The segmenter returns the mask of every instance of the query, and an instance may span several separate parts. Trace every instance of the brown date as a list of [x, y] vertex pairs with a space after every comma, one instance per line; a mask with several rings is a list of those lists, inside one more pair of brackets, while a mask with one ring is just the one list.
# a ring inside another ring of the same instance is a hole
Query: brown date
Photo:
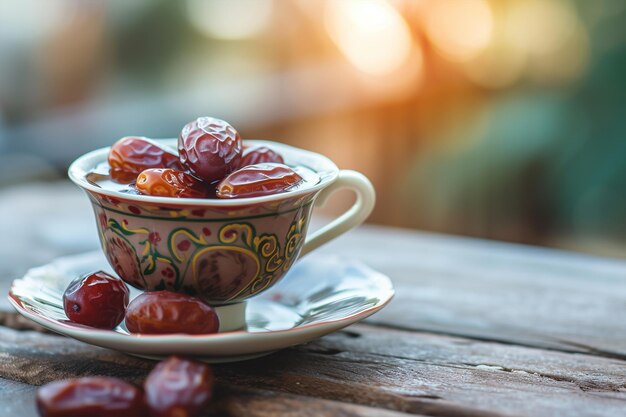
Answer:
[[153, 168], [142, 171], [137, 178], [135, 186], [140, 193], [146, 195], [155, 196], [185, 198], [205, 198], [209, 197], [209, 186], [191, 175], [181, 171], [165, 168]]
[[102, 271], [98, 271], [81, 277], [71, 282], [65, 291], [63, 297], [64, 311], [70, 320], [77, 323], [93, 327], [107, 329], [113, 329], [123, 320], [126, 307], [129, 302], [129, 291], [124, 282]]
[[242, 167], [262, 163], [277, 163], [284, 164], [284, 160], [281, 155], [276, 152], [272, 149], [265, 146], [256, 146], [252, 147], [247, 147], [244, 149], [242, 159], [239, 166]]
[[178, 143], [179, 156], [181, 164], [195, 176], [209, 183], [220, 180], [239, 167], [242, 154], [242, 140], [237, 131], [229, 124], [222, 120], [210, 117], [201, 117], [184, 126], [179, 136]]
[[286, 165], [273, 163], [261, 163], [263, 164], [251, 165], [242, 168], [232, 173], [221, 181], [218, 185], [217, 192], [217, 197], [222, 198], [239, 198], [263, 196], [283, 192], [296, 185], [303, 180], [295, 171]]
[[199, 415], [211, 400], [214, 382], [213, 372], [209, 366], [201, 363], [173, 356], [161, 362], [151, 371], [144, 383], [145, 398], [151, 417], [194, 417]]
[[148, 415], [142, 391], [136, 387], [119, 379], [104, 377], [86, 377], [72, 380], [55, 381], [38, 388], [36, 399], [37, 406], [40, 416], [45, 417], [140, 417]]
[[183, 294], [165, 290], [143, 293], [132, 300], [127, 309], [125, 319], [126, 326], [131, 333], [146, 334], [171, 334], [175, 333], [198, 334], [207, 334], [216, 333], [219, 328], [219, 319], [213, 308], [205, 304], [199, 299]]
[[113, 180], [120, 183], [132, 183], [143, 170], [150, 168], [168, 168], [182, 170], [178, 156], [155, 142], [149, 139], [141, 137], [124, 137], [113, 144], [108, 156], [108, 161], [110, 168], [110, 175]]

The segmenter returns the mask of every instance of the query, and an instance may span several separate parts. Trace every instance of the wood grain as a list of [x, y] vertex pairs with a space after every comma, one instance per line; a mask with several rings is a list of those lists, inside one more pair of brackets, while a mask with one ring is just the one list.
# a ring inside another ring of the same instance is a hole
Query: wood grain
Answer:
[[[245, 415], [244, 408], [249, 407], [262, 415], [269, 415], [280, 408], [291, 409], [289, 404], [304, 403], [302, 398], [323, 400], [315, 410], [323, 415], [371, 415], [371, 409], [384, 409], [391, 412], [443, 416], [551, 416], [555, 415], [584, 416], [594, 415], [621, 416], [626, 406], [626, 362], [615, 359], [517, 346], [422, 333], [383, 329], [368, 325], [356, 325], [347, 330], [330, 335], [310, 344], [282, 351], [268, 357], [240, 363], [216, 366], [219, 395], [215, 406], [217, 411], [231, 415]], [[121, 377], [134, 382], [140, 382], [152, 366], [152, 362], [97, 348], [58, 336], [0, 328], [0, 377], [37, 385], [55, 379], [97, 374]], [[267, 401], [263, 413], [260, 404]], [[282, 399], [273, 404], [276, 395]], [[326, 408], [336, 410], [324, 414]]]
[[[322, 400], [310, 397], [259, 390], [242, 390], [232, 389], [228, 390], [218, 389], [216, 395], [220, 401], [214, 401], [204, 415], [209, 416], [250, 417], [273, 417], [277, 416], [288, 417], [310, 417], [327, 416], [350, 417], [397, 417], [408, 416], [408, 414], [334, 401]], [[0, 416], [38, 417], [35, 401], [37, 387], [35, 386], [4, 379], [0, 379]]]
[[358, 259], [392, 277], [397, 296], [390, 305], [369, 321], [386, 326], [456, 335], [481, 340], [487, 340], [575, 352], [583, 352], [616, 357], [626, 357], [626, 321], [615, 319], [626, 315], [626, 262], [534, 247], [420, 233], [388, 228], [367, 227], [343, 237], [323, 248], [323, 252]]
[[98, 249], [98, 239], [92, 210], [86, 196], [73, 183], [67, 182], [28, 184], [0, 190], [0, 265], [0, 309], [12, 310], [4, 295], [8, 292], [12, 280], [23, 275], [27, 269], [47, 263], [60, 256]]
[[336, 401], [326, 400], [308, 396], [282, 393], [256, 389], [250, 389], [244, 390], [231, 387], [227, 389], [220, 389], [215, 393], [219, 400], [214, 402], [211, 411], [215, 413], [226, 415], [230, 417], [316, 417], [321, 416], [354, 417], [401, 417], [416, 416], [416, 414], [410, 414]]
[[36, 388], [34, 386], [0, 378], [0, 415], [8, 417], [10, 416], [29, 417], [37, 417], [35, 402], [35, 394]]

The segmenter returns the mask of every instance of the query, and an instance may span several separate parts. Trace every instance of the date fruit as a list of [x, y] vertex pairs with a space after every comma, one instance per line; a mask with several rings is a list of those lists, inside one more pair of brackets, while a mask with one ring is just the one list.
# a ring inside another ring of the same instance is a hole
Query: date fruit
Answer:
[[106, 329], [113, 329], [123, 320], [126, 308], [129, 302], [129, 290], [123, 281], [102, 271], [98, 271], [78, 278], [71, 282], [65, 291], [63, 297], [64, 311], [71, 321], [88, 326]]
[[40, 416], [47, 417], [142, 417], [148, 415], [142, 391], [136, 387], [119, 379], [104, 377], [86, 377], [70, 380], [54, 381], [43, 386], [38, 389], [36, 398], [37, 406]]
[[182, 170], [178, 156], [172, 152], [164, 148], [155, 142], [143, 137], [124, 137], [113, 144], [108, 156], [108, 161], [110, 168], [110, 175], [113, 180], [120, 183], [132, 183], [143, 170], [151, 168], [168, 168]]
[[126, 311], [125, 321], [127, 329], [132, 333], [143, 334], [171, 334], [175, 333], [198, 334], [207, 334], [216, 333], [219, 328], [219, 320], [215, 310], [198, 299], [184, 294], [165, 290], [143, 293], [132, 300]]
[[166, 197], [189, 198], [209, 198], [209, 186], [191, 175], [181, 171], [165, 168], [153, 168], [142, 171], [137, 178], [135, 186], [140, 193], [145, 195]]
[[272, 163], [261, 163], [263, 164], [250, 165], [242, 168], [232, 173], [221, 181], [218, 185], [217, 192], [217, 197], [222, 198], [239, 198], [263, 196], [274, 194], [286, 191], [299, 183], [303, 180], [301, 176], [288, 166], [282, 164]]
[[201, 117], [184, 126], [179, 136], [178, 143], [179, 156], [181, 164], [192, 174], [208, 183], [220, 180], [239, 167], [242, 154], [242, 139], [236, 130], [229, 124], [222, 120], [210, 117]]
[[157, 364], [148, 376], [144, 383], [145, 398], [151, 417], [194, 417], [199, 415], [211, 400], [214, 382], [213, 372], [208, 365], [174, 356]]
[[246, 166], [251, 165], [262, 163], [277, 163], [284, 164], [284, 160], [280, 154], [269, 148], [265, 146], [255, 146], [251, 147], [244, 148], [242, 159], [240, 163], [240, 167], [242, 168]]

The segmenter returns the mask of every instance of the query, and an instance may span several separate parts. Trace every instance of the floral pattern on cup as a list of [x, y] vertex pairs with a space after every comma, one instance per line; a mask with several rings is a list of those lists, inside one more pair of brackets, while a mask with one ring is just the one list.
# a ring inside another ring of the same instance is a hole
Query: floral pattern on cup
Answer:
[[[124, 213], [99, 204], [99, 196], [93, 193], [92, 198], [98, 222], [101, 243], [108, 260], [118, 275], [130, 285], [145, 290], [160, 290], [165, 289], [188, 293], [216, 305], [238, 302], [262, 292], [282, 277], [294, 262], [303, 245], [311, 209], [313, 196], [305, 199], [299, 198], [296, 207], [282, 212], [276, 211], [258, 216], [258, 207], [246, 214], [241, 208], [242, 217], [207, 218], [202, 221], [195, 219], [182, 219], [176, 216], [161, 219], [130, 212]], [[292, 207], [292, 202], [284, 206]]]

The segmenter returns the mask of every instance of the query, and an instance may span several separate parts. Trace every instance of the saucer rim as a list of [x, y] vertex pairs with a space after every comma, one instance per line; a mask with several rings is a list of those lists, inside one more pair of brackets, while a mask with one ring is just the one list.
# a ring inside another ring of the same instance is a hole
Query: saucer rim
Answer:
[[[58, 332], [65, 335], [89, 333], [99, 339], [105, 338], [109, 341], [113, 338], [121, 338], [124, 342], [139, 343], [155, 343], [159, 342], [170, 343], [183, 337], [187, 342], [199, 343], [209, 341], [218, 341], [222, 339], [230, 339], [240, 336], [266, 337], [270, 335], [279, 335], [297, 331], [305, 331], [309, 329], [345, 322], [349, 325], [365, 319], [391, 302], [395, 295], [395, 291], [391, 285], [387, 298], [384, 301], [357, 313], [350, 314], [341, 318], [300, 325], [288, 329], [276, 330], [270, 330], [262, 332], [248, 332], [244, 330], [238, 330], [220, 333], [199, 335], [195, 334], [178, 333], [163, 335], [158, 335], [123, 333], [112, 330], [93, 328], [76, 324], [70, 324], [50, 318], [45, 315], [36, 313], [24, 306], [21, 300], [10, 290], [8, 294], [8, 300], [18, 313], [48, 329], [56, 332], [54, 327], [65, 328], [67, 332]], [[49, 323], [49, 326], [43, 323]]]
[[[14, 280], [7, 296], [9, 301], [19, 314], [51, 331], [73, 338], [92, 345], [113, 349], [129, 353], [148, 354], [163, 354], [168, 349], [183, 347], [187, 351], [196, 351], [201, 348], [214, 352], [213, 356], [228, 356], [233, 358], [254, 352], [254, 349], [241, 348], [229, 355], [229, 350], [221, 351], [234, 343], [255, 341], [271, 348], [264, 350], [276, 350], [306, 342], [338, 330], [362, 320], [379, 311], [392, 301], [395, 291], [391, 279], [386, 275], [357, 260], [341, 260], [335, 256], [330, 256], [343, 263], [346, 262], [355, 264], [366, 269], [368, 276], [367, 282], [375, 288], [377, 293], [376, 304], [359, 311], [337, 318], [318, 321], [294, 326], [286, 329], [251, 332], [240, 330], [204, 335], [193, 335], [181, 333], [162, 335], [140, 335], [125, 333], [116, 330], [98, 329], [49, 317], [14, 292], [17, 283], [28, 277], [28, 272], [22, 277]], [[45, 265], [30, 270], [55, 265], [58, 259]], [[63, 258], [75, 258], [72, 256]]]

